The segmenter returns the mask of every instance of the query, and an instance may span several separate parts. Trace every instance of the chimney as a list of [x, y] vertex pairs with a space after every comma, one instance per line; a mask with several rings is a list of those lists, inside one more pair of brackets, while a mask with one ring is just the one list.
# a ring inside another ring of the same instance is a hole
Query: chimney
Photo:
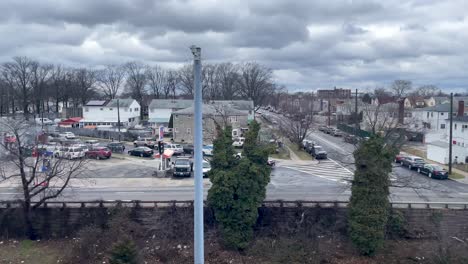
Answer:
[[458, 102], [458, 112], [457, 116], [459, 117], [463, 117], [464, 115], [464, 109], [465, 111], [464, 107], [465, 108], [464, 102], [465, 101], [461, 100], [459, 101]]
[[404, 122], [404, 100], [400, 99], [399, 101], [398, 99], [398, 122], [399, 124], [403, 124]]

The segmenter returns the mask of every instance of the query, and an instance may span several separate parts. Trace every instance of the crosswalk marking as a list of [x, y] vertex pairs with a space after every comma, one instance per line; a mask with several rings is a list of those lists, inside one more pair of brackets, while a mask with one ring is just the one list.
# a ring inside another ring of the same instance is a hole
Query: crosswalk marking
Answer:
[[324, 160], [317, 163], [297, 163], [295, 164], [291, 162], [280, 163], [279, 165], [282, 167], [298, 171], [329, 180], [336, 182], [345, 183], [349, 183], [353, 178], [353, 173], [349, 170], [338, 164], [337, 162], [329, 160]]

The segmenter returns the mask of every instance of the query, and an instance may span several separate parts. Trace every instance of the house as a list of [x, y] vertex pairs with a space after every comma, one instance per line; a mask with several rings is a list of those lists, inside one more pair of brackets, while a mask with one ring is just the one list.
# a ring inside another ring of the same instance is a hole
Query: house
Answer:
[[449, 145], [447, 144], [452, 144], [452, 156], [453, 162], [462, 163], [468, 163], [468, 117], [466, 109], [465, 101], [458, 101], [458, 105], [456, 115], [452, 119], [453, 123], [452, 138], [452, 142], [449, 142], [449, 135], [450, 131], [449, 122], [449, 118], [445, 119], [446, 125], [445, 132], [443, 136], [433, 141], [428, 144], [427, 154], [427, 158], [444, 164], [447, 164], [449, 160]]
[[[189, 99], [179, 99], [175, 100], [169, 99], [153, 99], [149, 106], [149, 123], [155, 126], [161, 126], [168, 127], [172, 113], [193, 106], [193, 100]], [[254, 104], [252, 100], [215, 100], [209, 102], [209, 104], [224, 105], [229, 106], [236, 109], [241, 111], [245, 111], [248, 115], [248, 122], [252, 121], [255, 117]]]
[[113, 99], [109, 101], [93, 100], [89, 101], [83, 108], [83, 118], [80, 122], [80, 127], [88, 128], [105, 127], [117, 127], [119, 116], [120, 114], [120, 120], [121, 126], [128, 128], [139, 124], [140, 120], [140, 104], [136, 100], [129, 98], [131, 99]]
[[168, 127], [172, 113], [179, 110], [185, 109], [189, 107], [193, 106], [193, 100], [179, 99], [153, 99], [149, 105], [148, 114], [149, 117], [148, 122], [152, 125], [157, 127], [161, 126]]
[[[237, 109], [228, 104], [203, 104], [202, 108], [203, 114], [203, 133], [204, 141], [208, 143], [212, 142], [216, 135], [216, 124], [223, 126], [230, 125], [234, 129], [240, 129], [248, 127], [248, 112]], [[173, 138], [175, 142], [193, 143], [194, 119], [194, 108], [192, 105], [191, 107], [177, 111], [172, 114], [173, 124]]]

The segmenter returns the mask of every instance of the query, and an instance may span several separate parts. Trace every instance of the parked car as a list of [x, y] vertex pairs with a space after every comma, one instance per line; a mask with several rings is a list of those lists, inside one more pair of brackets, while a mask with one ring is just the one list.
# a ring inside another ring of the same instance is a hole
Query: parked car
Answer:
[[108, 148], [113, 152], [117, 153], [121, 153], [124, 152], [125, 148], [125, 145], [121, 142], [111, 142], [107, 144], [107, 148]]
[[328, 129], [328, 127], [326, 126], [320, 126], [318, 130], [322, 132], [326, 132]]
[[128, 152], [129, 155], [133, 156], [148, 157], [152, 157], [152, 156], [154, 153], [152, 149], [147, 147], [141, 146], [143, 147], [137, 147], [129, 151]]
[[419, 173], [427, 175], [430, 178], [443, 179], [447, 179], [448, 177], [448, 173], [442, 166], [435, 164], [426, 164], [422, 167], [417, 169]]
[[173, 176], [175, 177], [179, 176], [190, 177], [191, 175], [192, 165], [189, 159], [183, 158], [178, 158], [173, 164]]
[[238, 147], [242, 148], [244, 144], [245, 140], [245, 138], [243, 137], [239, 137], [235, 139], [234, 140], [232, 144], [233, 147]]
[[90, 147], [95, 147], [99, 146], [99, 141], [97, 140], [92, 139], [88, 139], [87, 141], [86, 139], [84, 143]]
[[267, 161], [267, 165], [271, 167], [271, 168], [275, 167], [276, 163], [276, 161], [269, 159]]
[[85, 152], [85, 156], [88, 158], [103, 159], [108, 159], [111, 157], [112, 153], [110, 149], [106, 147], [94, 147], [89, 150]]
[[36, 124], [40, 125], [44, 124], [45, 125], [52, 125], [54, 122], [51, 120], [47, 118], [35, 118], [35, 120]]
[[65, 133], [60, 133], [59, 136], [60, 138], [69, 139], [76, 139], [76, 137], [74, 133], [70, 132], [63, 132]]
[[352, 135], [347, 135], [345, 136], [344, 137], [344, 141], [351, 144], [356, 144], [360, 141], [359, 140], [356, 136]]
[[178, 144], [164, 144], [164, 150], [169, 149], [174, 151], [174, 155], [182, 155], [184, 153], [184, 149], [183, 149], [182, 145]]
[[305, 150], [309, 145], [316, 143], [314, 141], [310, 140], [306, 140], [308, 139], [304, 140], [303, 139], [302, 145]]
[[400, 153], [396, 155], [394, 161], [395, 163], [399, 163], [402, 164], [404, 159], [407, 159], [405, 158], [409, 157], [409, 155], [402, 153]]
[[155, 139], [153, 138], [140, 138], [134, 141], [134, 146], [137, 147], [143, 146], [146, 147], [150, 148], [154, 148], [157, 143]]
[[204, 145], [202, 149], [203, 155], [206, 156], [212, 156], [213, 154], [213, 145]]
[[408, 156], [402, 160], [402, 166], [405, 166], [409, 168], [410, 170], [415, 168], [419, 168], [423, 167], [425, 163], [423, 159], [419, 157], [415, 156]]
[[81, 158], [85, 157], [85, 153], [81, 147], [73, 146], [69, 147], [61, 147], [57, 150], [55, 151], [54, 156], [57, 158], [66, 158], [70, 160], [74, 159]]
[[345, 134], [343, 132], [337, 129], [333, 128], [330, 133], [332, 135], [336, 137], [341, 137]]
[[314, 145], [316, 146], [312, 146], [310, 155], [311, 154], [315, 159], [327, 159], [327, 152], [320, 146]]
[[202, 169], [203, 177], [208, 177], [208, 173], [211, 169], [211, 166], [209, 162], [205, 160], [203, 160], [202, 165]]
[[190, 154], [190, 155], [194, 153], [194, 146], [191, 144], [186, 144], [188, 145], [184, 145], [183, 148], [185, 154]]

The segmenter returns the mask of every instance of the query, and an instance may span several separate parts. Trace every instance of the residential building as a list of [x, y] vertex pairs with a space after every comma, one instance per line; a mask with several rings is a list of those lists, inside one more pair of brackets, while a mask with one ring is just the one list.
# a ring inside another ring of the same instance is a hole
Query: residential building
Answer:
[[87, 128], [106, 127], [117, 127], [118, 119], [120, 114], [120, 122], [122, 127], [132, 127], [140, 123], [140, 105], [135, 99], [114, 99], [109, 101], [93, 100], [89, 101], [83, 108], [83, 119], [79, 122], [81, 127]]
[[326, 89], [318, 90], [317, 93], [317, 97], [323, 99], [346, 99], [351, 98], [351, 89], [336, 88], [336, 86], [334, 89], [324, 90]]
[[[237, 109], [227, 104], [203, 104], [202, 108], [203, 114], [203, 135], [205, 143], [211, 143], [214, 139], [216, 135], [216, 124], [217, 124], [223, 127], [229, 125], [234, 129], [248, 128], [248, 112]], [[173, 122], [173, 138], [175, 142], [193, 143], [194, 121], [194, 108], [192, 105], [191, 107], [173, 112], [172, 116]]]
[[[153, 99], [149, 105], [148, 114], [149, 117], [148, 122], [154, 126], [158, 127], [161, 126], [168, 128], [171, 116], [173, 112], [191, 107], [193, 104], [193, 100], [181, 99]], [[170, 131], [167, 128], [166, 131]]]
[[253, 100], [231, 100], [233, 101], [225, 100], [213, 100], [215, 101], [211, 101], [208, 103], [215, 104], [221, 104], [230, 106], [238, 110], [247, 112], [248, 114], [248, 122], [254, 121], [255, 117], [255, 113], [254, 104]]

